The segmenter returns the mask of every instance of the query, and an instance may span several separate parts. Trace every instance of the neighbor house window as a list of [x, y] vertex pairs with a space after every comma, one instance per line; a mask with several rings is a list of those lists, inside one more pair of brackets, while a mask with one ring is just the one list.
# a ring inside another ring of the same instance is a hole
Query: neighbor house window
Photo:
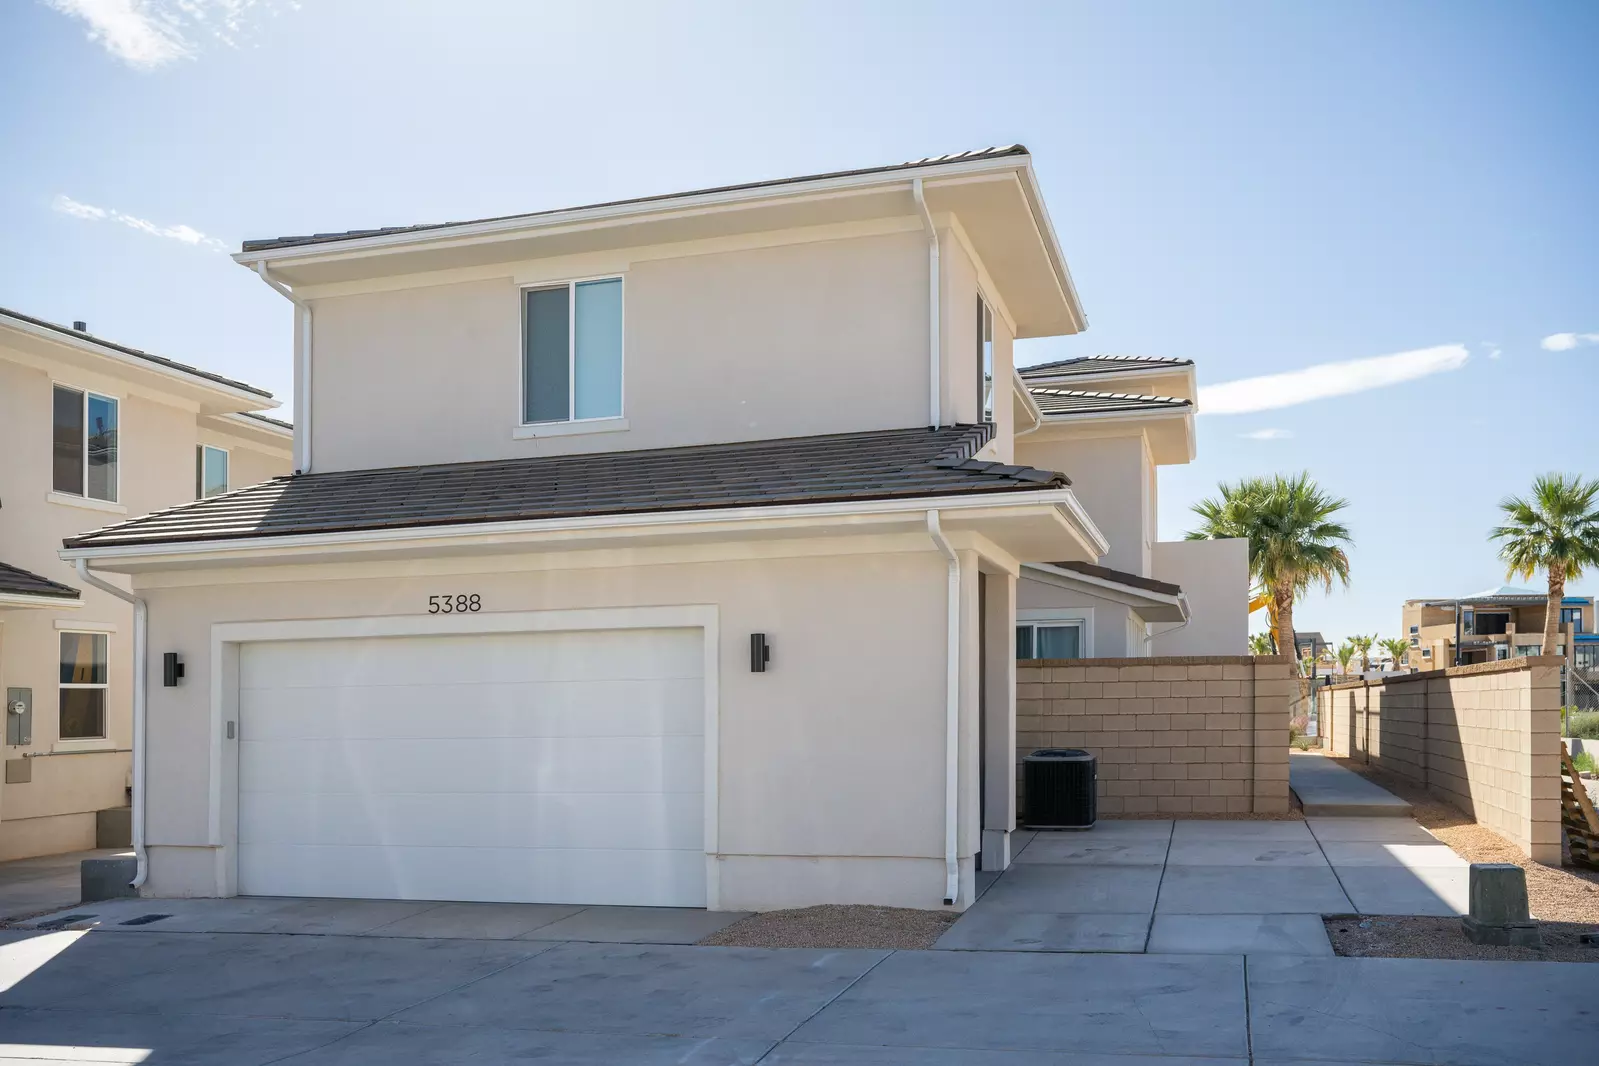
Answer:
[[1040, 659], [1068, 659], [1081, 657], [1081, 623], [1040, 623], [1017, 625], [1016, 630], [1017, 660]]
[[976, 351], [978, 370], [977, 383], [981, 414], [980, 421], [993, 421], [994, 412], [993, 312], [982, 296], [977, 295], [977, 322]]
[[227, 450], [207, 445], [198, 445], [196, 449], [196, 498], [200, 499], [228, 492], [228, 472], [229, 454]]
[[615, 418], [622, 415], [623, 331], [623, 282], [619, 277], [525, 290], [523, 296], [523, 420], [524, 424]]
[[58, 385], [53, 389], [53, 425], [52, 488], [57, 492], [111, 502], [118, 500], [118, 400]]
[[1560, 612], [1560, 625], [1563, 629], [1568, 623], [1574, 627], [1574, 633], [1583, 633], [1583, 613], [1582, 608], [1562, 608]]
[[64, 740], [105, 738], [106, 734], [106, 707], [108, 636], [102, 633], [76, 632], [60, 632], [59, 737]]

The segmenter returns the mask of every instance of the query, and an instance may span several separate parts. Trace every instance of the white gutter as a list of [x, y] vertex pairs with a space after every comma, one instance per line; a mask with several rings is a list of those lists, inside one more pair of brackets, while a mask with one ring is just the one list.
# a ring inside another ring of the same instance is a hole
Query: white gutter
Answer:
[[1029, 434], [1035, 432], [1043, 426], [1045, 422], [1044, 415], [1027, 387], [1026, 383], [1013, 368], [1013, 391], [1015, 395], [1020, 397], [1029, 415], [1033, 420], [1033, 424], [1025, 429], [1013, 431], [1013, 438]]
[[460, 539], [485, 540], [493, 537], [695, 526], [720, 526], [744, 523], [774, 524], [856, 517], [920, 515], [932, 506], [947, 512], [1010, 510], [1037, 506], [1054, 507], [1100, 556], [1110, 547], [1069, 487], [1029, 491], [886, 500], [764, 506], [426, 526], [169, 543], [98, 545], [62, 549], [57, 555], [65, 560], [211, 555], [221, 557], [271, 550], [448, 541]]
[[45, 609], [68, 608], [78, 608], [82, 606], [81, 598], [17, 593], [0, 593], [0, 608], [38, 608]]
[[942, 532], [939, 511], [935, 509], [927, 511], [927, 530], [935, 544], [948, 560], [946, 676], [945, 858], [946, 872], [945, 906], [953, 906], [960, 893], [957, 848], [959, 704], [959, 604], [961, 577], [959, 557]]
[[83, 582], [133, 605], [134, 611], [133, 649], [134, 665], [132, 766], [131, 837], [136, 859], [136, 873], [129, 886], [137, 889], [145, 883], [148, 873], [148, 860], [145, 842], [145, 807], [147, 698], [148, 664], [147, 604], [144, 600], [110, 583], [89, 571], [87, 559], [76, 560], [77, 573]]
[[912, 180], [912, 192], [928, 235], [929, 247], [929, 307], [930, 425], [936, 429], [942, 425], [941, 414], [940, 263], [940, 246], [936, 227], [924, 199], [923, 178], [917, 177]]
[[293, 354], [295, 371], [294, 462], [296, 473], [306, 474], [312, 471], [311, 424], [312, 308], [308, 301], [297, 298], [289, 287], [269, 276], [265, 262], [257, 261], [254, 268], [264, 282], [295, 305], [296, 313]]

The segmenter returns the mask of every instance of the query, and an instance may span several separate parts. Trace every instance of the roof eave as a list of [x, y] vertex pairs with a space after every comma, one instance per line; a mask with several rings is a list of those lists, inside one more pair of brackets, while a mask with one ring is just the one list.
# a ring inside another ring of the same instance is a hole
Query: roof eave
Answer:
[[50, 595], [0, 591], [0, 610], [15, 609], [47, 609], [78, 608], [82, 606], [81, 595]]

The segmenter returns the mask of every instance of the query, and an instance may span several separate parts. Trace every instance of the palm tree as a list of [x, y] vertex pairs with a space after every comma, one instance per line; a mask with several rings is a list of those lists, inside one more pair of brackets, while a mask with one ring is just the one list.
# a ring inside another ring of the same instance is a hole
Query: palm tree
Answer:
[[1599, 481], [1585, 480], [1579, 476], [1550, 474], [1536, 477], [1530, 497], [1508, 496], [1499, 503], [1506, 521], [1490, 531], [1490, 538], [1500, 542], [1499, 556], [1507, 563], [1507, 578], [1532, 579], [1540, 568], [1547, 570], [1548, 587], [1542, 649], [1544, 654], [1554, 654], [1566, 581], [1581, 577], [1584, 567], [1599, 566]]
[[1361, 673], [1364, 674], [1369, 668], [1369, 654], [1376, 639], [1376, 635], [1355, 635], [1348, 638], [1350, 644], [1354, 647], [1360, 658], [1361, 664]]
[[1248, 643], [1250, 654], [1258, 656], [1270, 656], [1274, 654], [1274, 650], [1271, 641], [1270, 635], [1266, 633], [1259, 633], [1250, 635]]
[[1340, 672], [1346, 675], [1349, 673], [1349, 667], [1357, 653], [1357, 649], [1351, 640], [1347, 640], [1338, 647], [1335, 656], [1336, 660], [1340, 668]]
[[1390, 656], [1394, 668], [1398, 669], [1403, 657], [1408, 654], [1409, 646], [1407, 641], [1403, 638], [1385, 638], [1377, 642], [1379, 647]]
[[1271, 594], [1278, 649], [1294, 649], [1293, 606], [1296, 599], [1316, 583], [1330, 590], [1335, 581], [1349, 585], [1349, 561], [1344, 547], [1353, 544], [1348, 528], [1332, 518], [1348, 501], [1328, 495], [1306, 473], [1242, 479], [1235, 484], [1220, 483], [1219, 498], [1206, 498], [1192, 507], [1202, 522], [1185, 536], [1191, 540], [1239, 538], [1248, 539], [1251, 574]]

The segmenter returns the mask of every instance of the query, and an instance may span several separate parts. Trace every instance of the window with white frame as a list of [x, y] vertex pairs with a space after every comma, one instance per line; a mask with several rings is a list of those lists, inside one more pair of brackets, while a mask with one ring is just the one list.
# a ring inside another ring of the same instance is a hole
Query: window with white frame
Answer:
[[992, 421], [994, 416], [994, 391], [993, 312], [980, 293], [977, 297], [977, 333], [976, 338], [977, 382], [981, 421]]
[[103, 633], [64, 631], [60, 633], [59, 736], [62, 740], [100, 739], [106, 737], [106, 715], [108, 672], [108, 635]]
[[619, 276], [523, 290], [523, 375], [522, 420], [524, 424], [570, 422], [621, 417], [622, 411], [623, 337], [623, 282]]
[[118, 499], [118, 403], [116, 399], [56, 384], [53, 391], [52, 434], [52, 487], [55, 492], [115, 503]]
[[229, 452], [224, 449], [202, 444], [196, 447], [196, 498], [201, 499], [227, 492], [229, 485]]
[[1082, 637], [1083, 623], [1079, 621], [1038, 621], [1018, 624], [1016, 628], [1016, 656], [1018, 660], [1041, 659], [1069, 659], [1082, 657]]

